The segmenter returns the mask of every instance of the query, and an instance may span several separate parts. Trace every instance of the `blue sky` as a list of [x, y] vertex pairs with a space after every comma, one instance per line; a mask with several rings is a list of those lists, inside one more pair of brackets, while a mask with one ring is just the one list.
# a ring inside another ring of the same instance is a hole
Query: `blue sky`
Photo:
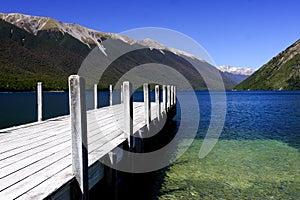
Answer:
[[249, 67], [255, 69], [259, 67], [300, 38], [300, 1], [296, 0], [179, 0], [122, 0], [114, 1], [110, 0], [106, 1], [78, 0], [54, 0], [50, 1], [36, 0], [10, 0], [1, 2], [0, 11], [5, 13], [16, 12], [33, 15], [44, 16], [48, 16], [65, 22], [76, 23], [99, 31], [119, 33], [130, 29], [144, 27], [160, 27], [175, 30], [187, 35], [195, 40], [204, 47], [217, 65], [229, 65], [239, 67]]

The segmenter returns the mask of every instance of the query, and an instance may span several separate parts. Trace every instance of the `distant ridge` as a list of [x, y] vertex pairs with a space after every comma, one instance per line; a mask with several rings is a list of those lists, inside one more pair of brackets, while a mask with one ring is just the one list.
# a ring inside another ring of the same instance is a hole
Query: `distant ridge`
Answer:
[[267, 63], [264, 65], [252, 75], [241, 83], [235, 87], [235, 89], [242, 90], [300, 90], [300, 39], [286, 49], [273, 58]]
[[229, 66], [219, 66], [221, 67], [216, 67], [221, 71], [225, 74], [225, 75], [231, 79], [237, 84], [241, 82], [247, 78], [256, 71], [249, 68], [241, 68]]

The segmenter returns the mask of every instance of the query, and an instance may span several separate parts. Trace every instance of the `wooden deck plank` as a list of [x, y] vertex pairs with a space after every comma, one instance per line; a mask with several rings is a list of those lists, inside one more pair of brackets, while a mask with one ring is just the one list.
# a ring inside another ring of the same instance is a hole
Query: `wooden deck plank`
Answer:
[[13, 134], [12, 135], [15, 139], [15, 140], [5, 143], [4, 148], [1, 148], [0, 150], [0, 154], [9, 151], [26, 146], [34, 145], [36, 142], [40, 142], [49, 138], [57, 136], [60, 134], [68, 132], [70, 132], [70, 127], [66, 125], [65, 126], [60, 128], [56, 128], [51, 131], [52, 130], [49, 130], [46, 132], [41, 129], [39, 133], [35, 134], [28, 138], [17, 139], [19, 138]]
[[120, 135], [124, 137], [124, 141], [125, 139], [125, 137], [123, 136], [123, 131], [119, 129], [115, 129], [113, 134], [109, 134], [100, 138], [100, 139], [90, 144], [88, 149], [89, 153], [91, 153], [102, 146], [103, 144], [111, 142], [113, 139], [119, 136], [120, 136]]
[[[33, 164], [43, 160], [52, 155], [57, 153], [63, 149], [67, 149], [65, 150], [65, 154], [67, 154], [71, 152], [66, 150], [71, 147], [70, 146], [71, 144], [67, 141], [44, 151], [37, 153], [34, 155], [29, 156], [25, 158], [9, 164], [2, 168], [1, 169], [0, 174], [0, 178], [3, 179], [10, 174], [12, 174], [15, 172], [32, 165]], [[1, 189], [1, 185], [0, 187]]]
[[40, 153], [48, 150], [48, 151], [64, 143], [70, 143], [70, 141], [69, 136], [65, 135], [64, 137], [56, 138], [52, 141], [39, 146], [35, 148], [30, 148], [30, 147], [18, 153], [11, 156], [9, 156], [1, 160], [0, 165], [0, 170], [1, 170], [5, 167], [18, 162], [29, 157], [35, 156], [36, 157], [38, 153]]
[[0, 191], [2, 191], [25, 179], [30, 179], [34, 174], [56, 162], [68, 156], [70, 156], [71, 152], [69, 151], [70, 147], [64, 148], [57, 147], [60, 149], [55, 153], [53, 153], [48, 155], [44, 155], [42, 156], [46, 156], [41, 159], [31, 163], [30, 164], [26, 163], [25, 164], [23, 168], [17, 170], [13, 169], [9, 170], [10, 168], [7, 169], [7, 173], [5, 170], [5, 173], [1, 175], [2, 183], [0, 186]]
[[56, 120], [48, 120], [36, 123], [33, 123], [29, 125], [25, 126], [25, 128], [23, 128], [23, 125], [22, 125], [18, 127], [14, 127], [10, 129], [0, 130], [3, 134], [0, 134], [0, 142], [1, 144], [13, 140], [12, 136], [10, 135], [12, 134], [19, 139], [21, 139], [33, 135], [31, 134], [36, 134], [40, 132], [42, 128], [43, 132], [44, 131], [50, 130], [49, 131], [54, 128], [58, 128], [66, 125], [65, 123], [69, 118], [68, 116], [64, 116]]
[[25, 193], [17, 198], [19, 200], [38, 199], [43, 199], [45, 198], [51, 194], [57, 191], [62, 185], [66, 184], [72, 180], [74, 176], [73, 177], [71, 166], [69, 166], [63, 169], [63, 170], [52, 176], [48, 179], [44, 181], [35, 187]]
[[[102, 130], [102, 134], [98, 134], [96, 138], [96, 136], [91, 140], [89, 140], [88, 146], [89, 152], [92, 151], [94, 146], [98, 146], [102, 144], [103, 142], [101, 141], [106, 141], [111, 139], [118, 135], [122, 134], [122, 130], [117, 127], [112, 125], [113, 126], [107, 127], [107, 129]], [[112, 131], [109, 134], [105, 133], [105, 131]]]
[[[42, 198], [46, 197], [68, 182], [73, 179], [71, 164], [71, 157], [70, 116], [63, 116], [36, 123], [38, 122], [0, 130], [0, 145], [3, 146], [0, 150], [0, 199], [11, 199], [18, 198], [22, 199], [35, 198]], [[94, 166], [92, 173], [96, 173], [94, 180], [90, 180], [94, 183], [103, 176], [103, 167], [96, 170], [95, 166], [102, 166], [102, 164], [97, 162], [104, 156], [126, 140], [123, 130], [123, 105], [119, 104], [94, 110], [87, 111], [88, 131], [88, 137], [89, 167]], [[133, 102], [134, 109], [133, 116], [133, 130], [135, 132], [145, 126], [144, 113], [144, 104], [141, 102]], [[151, 102], [151, 120], [156, 119], [156, 105]]]
[[33, 188], [40, 184], [46, 180], [59, 173], [61, 170], [70, 166], [71, 160], [71, 156], [69, 156], [62, 159], [57, 162], [53, 163], [45, 168], [25, 179], [17, 183], [0, 193], [0, 199], [14, 199], [24, 194]]
[[[114, 149], [116, 147], [122, 143], [127, 139], [125, 137], [124, 139], [123, 133], [107, 143], [104, 144], [100, 147], [94, 150], [93, 152], [89, 154], [89, 165], [92, 164], [97, 161], [105, 155]], [[114, 146], [114, 147], [112, 150], [112, 146]]]
[[[53, 129], [59, 129], [65, 126], [69, 126], [69, 117], [67, 114], [66, 116], [62, 116], [50, 119], [40, 122], [36, 122], [28, 124], [13, 127], [0, 130], [0, 140], [0, 144], [2, 143], [6, 143], [11, 140], [12, 140], [16, 139], [14, 137], [17, 137], [17, 139], [24, 139], [27, 137], [33, 137], [33, 136], [41, 131], [47, 132], [48, 131], [52, 132], [56, 131]], [[95, 113], [101, 113], [99, 114], [98, 115], [97, 120], [101, 120], [108, 117], [105, 113], [110, 110], [113, 108], [111, 108], [105, 107], [98, 110], [91, 110], [87, 111], [87, 116], [91, 116]], [[96, 122], [93, 117], [89, 117], [89, 124], [92, 124]], [[10, 134], [15, 134], [13, 138]]]
[[26, 151], [30, 151], [36, 149], [37, 149], [41, 150], [47, 148], [52, 146], [50, 145], [54, 145], [58, 144], [57, 141], [63, 139], [68, 141], [70, 136], [66, 134], [62, 134], [61, 136], [53, 137], [48, 138], [42, 141], [43, 142], [38, 142], [29, 146], [24, 146], [20, 148], [14, 149], [10, 151], [6, 151], [6, 152], [0, 154], [0, 169], [1, 167], [1, 161], [9, 158], [15, 156], [22, 157], [23, 155]]

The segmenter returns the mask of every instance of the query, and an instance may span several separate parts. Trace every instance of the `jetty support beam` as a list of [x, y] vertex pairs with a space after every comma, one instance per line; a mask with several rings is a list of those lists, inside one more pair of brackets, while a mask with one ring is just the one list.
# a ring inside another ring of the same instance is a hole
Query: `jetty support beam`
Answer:
[[155, 95], [156, 109], [156, 113], [158, 121], [160, 121], [161, 116], [161, 112], [160, 99], [160, 87], [161, 86], [157, 85], [155, 87]]
[[145, 123], [147, 126], [149, 131], [150, 128], [151, 116], [151, 112], [150, 95], [150, 85], [148, 83], [144, 83], [143, 86], [144, 102], [144, 113]]
[[82, 199], [88, 199], [88, 159], [87, 136], [87, 120], [86, 115], [85, 92], [85, 80], [77, 75], [71, 75], [69, 78], [69, 92], [70, 112], [71, 126], [72, 148], [72, 170], [79, 187], [81, 191], [74, 191], [75, 194], [80, 196], [75, 198]]
[[38, 82], [37, 85], [37, 110], [38, 120], [39, 122], [42, 121], [42, 82]]
[[94, 84], [94, 109], [97, 109], [98, 107], [98, 97], [97, 84]]
[[124, 132], [126, 139], [127, 137], [129, 147], [132, 148], [133, 148], [133, 142], [132, 138], [133, 132], [133, 105], [132, 90], [132, 86], [130, 82], [126, 81], [124, 82], [123, 83], [123, 95], [124, 113]]
[[113, 89], [111, 84], [109, 87], [110, 96], [109, 97], [109, 105], [112, 106], [113, 104]]

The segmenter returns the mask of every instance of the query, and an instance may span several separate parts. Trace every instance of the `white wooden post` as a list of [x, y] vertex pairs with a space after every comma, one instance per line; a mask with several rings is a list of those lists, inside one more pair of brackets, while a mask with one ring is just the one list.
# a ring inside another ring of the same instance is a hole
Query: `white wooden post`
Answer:
[[69, 78], [69, 92], [70, 114], [71, 123], [72, 153], [72, 169], [73, 173], [81, 191], [79, 195], [80, 195], [79, 199], [88, 199], [88, 159], [87, 136], [87, 120], [86, 115], [85, 92], [85, 80], [77, 75], [71, 75]]
[[114, 105], [113, 104], [113, 96], [112, 85], [110, 85], [109, 88], [110, 96], [109, 100], [110, 102], [110, 106]]
[[147, 125], [148, 129], [150, 128], [151, 116], [151, 112], [150, 95], [150, 85], [148, 83], [144, 83], [143, 85], [144, 97], [144, 114], [145, 124]]
[[123, 85], [121, 85], [120, 96], [121, 105], [123, 102]]
[[128, 81], [124, 81], [126, 82], [123, 82], [123, 95], [124, 113], [124, 134], [128, 141], [129, 147], [133, 147], [133, 141], [130, 139], [133, 133], [133, 100], [131, 95], [132, 91], [132, 85]]
[[174, 105], [176, 105], [176, 101], [177, 95], [176, 97], [177, 93], [176, 94], [177, 90], [176, 92], [176, 86], [174, 86], [174, 92], [173, 90], [174, 94], [174, 98], [173, 102], [174, 100]]
[[156, 85], [155, 88], [155, 96], [156, 108], [156, 112], [158, 120], [159, 122], [160, 120], [160, 116], [161, 112], [160, 105], [160, 90], [159, 85]]
[[37, 108], [38, 120], [39, 122], [42, 121], [42, 82], [38, 82], [37, 85]]
[[163, 90], [163, 111], [166, 112], [167, 112], [167, 90], [166, 92], [167, 88], [166, 85], [164, 85], [162, 86]]
[[170, 100], [170, 85], [168, 85], [167, 88], [167, 110], [169, 110], [171, 105], [170, 102], [171, 98]]
[[174, 93], [174, 87], [172, 84], [170, 88], [171, 90], [171, 94], [170, 98], [171, 98], [170, 102], [170, 106], [173, 106], [173, 102], [174, 96], [173, 97]]
[[98, 107], [98, 97], [97, 84], [94, 84], [94, 109], [97, 109]]

